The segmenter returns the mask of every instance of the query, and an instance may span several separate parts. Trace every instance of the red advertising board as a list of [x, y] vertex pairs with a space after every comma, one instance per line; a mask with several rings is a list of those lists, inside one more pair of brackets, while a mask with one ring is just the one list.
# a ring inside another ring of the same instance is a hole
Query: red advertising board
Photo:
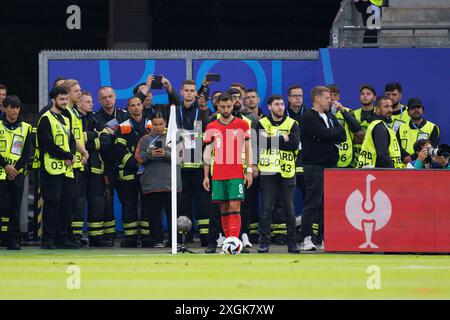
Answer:
[[444, 170], [325, 170], [325, 177], [324, 230], [325, 246], [327, 252], [450, 252], [450, 171]]
[[437, 173], [435, 173], [435, 180], [436, 187], [435, 185], [436, 221], [436, 252], [450, 252], [450, 173], [448, 170], [446, 174], [440, 175]]

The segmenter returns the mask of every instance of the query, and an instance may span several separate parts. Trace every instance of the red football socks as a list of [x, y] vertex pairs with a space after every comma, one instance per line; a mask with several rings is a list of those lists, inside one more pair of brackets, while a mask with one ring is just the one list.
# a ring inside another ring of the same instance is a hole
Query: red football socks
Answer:
[[223, 232], [224, 230], [225, 237], [228, 237], [229, 235], [229, 216], [227, 215], [223, 215], [222, 213], [221, 217], [221, 221]]
[[228, 225], [229, 231], [229, 236], [231, 237], [235, 237], [239, 238], [241, 226], [241, 216], [239, 212], [230, 212], [229, 216], [228, 214], [229, 223], [229, 227]]

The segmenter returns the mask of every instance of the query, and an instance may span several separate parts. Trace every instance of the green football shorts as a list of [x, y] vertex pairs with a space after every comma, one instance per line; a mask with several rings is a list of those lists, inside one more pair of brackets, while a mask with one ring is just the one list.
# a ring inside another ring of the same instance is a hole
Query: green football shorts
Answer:
[[244, 201], [244, 180], [240, 178], [225, 180], [212, 180], [212, 201], [224, 201], [237, 200]]

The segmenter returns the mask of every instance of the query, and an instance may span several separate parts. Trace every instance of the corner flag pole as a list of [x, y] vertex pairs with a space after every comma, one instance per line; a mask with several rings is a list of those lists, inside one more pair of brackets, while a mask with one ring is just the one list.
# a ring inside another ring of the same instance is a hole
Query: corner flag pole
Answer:
[[176, 106], [172, 104], [170, 107], [170, 115], [168, 127], [168, 133], [170, 137], [171, 145], [171, 201], [172, 207], [171, 217], [172, 235], [171, 233], [172, 254], [177, 254], [177, 190], [177, 165], [176, 161], [177, 157], [177, 144], [176, 137], [177, 133], [176, 116]]

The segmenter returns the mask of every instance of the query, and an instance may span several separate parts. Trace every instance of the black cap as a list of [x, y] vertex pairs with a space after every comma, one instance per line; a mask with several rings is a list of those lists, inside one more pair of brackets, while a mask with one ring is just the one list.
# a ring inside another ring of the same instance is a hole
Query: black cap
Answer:
[[424, 108], [422, 101], [418, 98], [410, 98], [407, 103], [407, 107], [409, 108], [412, 107], [419, 106], [423, 108]]
[[239, 94], [240, 96], [241, 92], [239, 89], [235, 88], [230, 88], [225, 92], [231, 95], [235, 94]]

